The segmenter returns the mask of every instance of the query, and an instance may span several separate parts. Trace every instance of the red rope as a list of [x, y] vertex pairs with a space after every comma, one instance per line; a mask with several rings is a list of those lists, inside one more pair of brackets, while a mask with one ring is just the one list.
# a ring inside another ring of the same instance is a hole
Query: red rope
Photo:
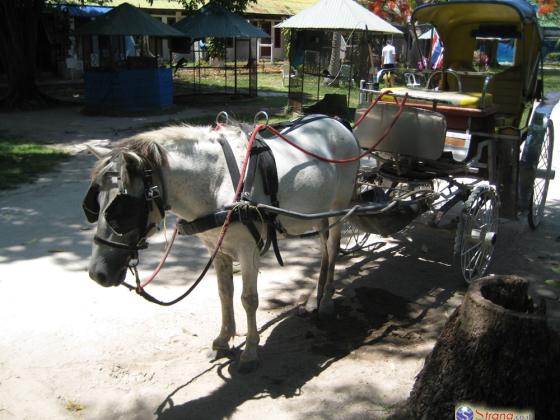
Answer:
[[163, 266], [171, 250], [173, 244], [176, 238], [178, 232], [178, 228], [176, 224], [170, 241], [166, 248], [165, 252], [160, 262], [154, 271], [148, 278], [144, 280], [140, 287], [142, 289], [150, 283], [152, 282], [152, 281], [157, 275]]
[[[248, 141], [246, 153], [240, 172], [240, 178], [235, 193], [233, 201], [234, 203], [238, 201], [241, 193], [253, 143], [260, 131], [267, 130], [300, 151], [318, 160], [329, 163], [342, 164], [354, 162], [360, 159], [373, 151], [388, 135], [398, 120], [404, 109], [409, 94], [405, 94], [398, 111], [393, 119], [380, 138], [368, 149], [357, 156], [343, 159], [332, 159], [321, 156], [307, 150], [292, 141], [272, 127], [268, 125], [260, 124], [255, 127]], [[141, 290], [151, 282], [157, 275], [163, 266], [169, 254], [177, 234], [178, 229], [176, 225], [170, 242], [166, 249], [164, 256], [154, 271], [140, 286]], [[226, 219], [223, 225], [210, 258], [210, 262], [214, 260], [220, 248], [231, 221], [232, 216], [234, 209], [230, 209], [226, 215]], [[351, 128], [356, 128], [365, 118], [370, 111], [375, 107], [383, 95], [390, 94], [390, 90], [379, 94], [355, 123]], [[213, 130], [219, 130], [223, 125], [218, 123]]]
[[[265, 126], [260, 126], [259, 130], [266, 129], [300, 151], [318, 160], [329, 163], [342, 164], [354, 162], [359, 160], [370, 153], [377, 148], [377, 147], [388, 135], [398, 120], [404, 110], [405, 105], [409, 94], [405, 94], [398, 111], [379, 139], [371, 147], [360, 154], [360, 155], [348, 158], [340, 159], [332, 159], [321, 156], [307, 150], [292, 141], [272, 127], [267, 125]], [[383, 95], [387, 94], [387, 91], [378, 96], [374, 102], [370, 105], [366, 111], [358, 120], [354, 125], [353, 128], [357, 127], [376, 104]]]
[[[241, 167], [240, 172], [240, 176], [233, 201], [233, 203], [238, 202], [242, 191], [245, 175], [250, 157], [252, 146], [255, 140], [257, 135], [265, 126], [260, 124], [255, 127], [249, 139], [247, 146], [246, 154]], [[211, 260], [215, 260], [214, 259], [218, 252], [224, 239], [226, 233], [231, 222], [231, 219], [235, 208], [231, 208], [228, 212], [224, 223], [221, 230], [213, 251], [211, 255]]]
[[[241, 194], [244, 179], [253, 143], [258, 133], [263, 130], [264, 125], [257, 125], [249, 139], [246, 154], [240, 172], [240, 179], [235, 192], [235, 196], [233, 202], [237, 202]], [[157, 275], [163, 266], [170, 252], [172, 246], [177, 235], [178, 229], [177, 224], [174, 229], [172, 237], [163, 257], [154, 271], [140, 286], [140, 291], [143, 291], [144, 287], [148, 285]], [[221, 246], [228, 228], [229, 227], [234, 209], [232, 209], [227, 212], [226, 219], [221, 230], [215, 246], [210, 258], [210, 263], [214, 260]], [[215, 129], [218, 130], [223, 126], [219, 123]]]

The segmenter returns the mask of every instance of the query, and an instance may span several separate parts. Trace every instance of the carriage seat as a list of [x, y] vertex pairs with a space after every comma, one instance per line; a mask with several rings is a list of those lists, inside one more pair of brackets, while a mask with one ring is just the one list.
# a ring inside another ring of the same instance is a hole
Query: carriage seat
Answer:
[[[385, 139], [375, 148], [378, 151], [409, 156], [422, 160], [436, 160], [440, 158], [444, 149], [447, 129], [447, 123], [445, 117], [441, 113], [414, 107], [405, 107], [401, 115]], [[396, 104], [379, 102], [372, 109], [361, 123], [354, 129], [354, 133], [362, 148], [370, 148], [380, 139], [386, 129], [390, 125], [399, 109]], [[357, 108], [356, 113], [356, 120], [361, 117], [368, 108]]]
[[409, 103], [413, 103], [416, 100], [441, 103], [462, 108], [483, 109], [491, 107], [493, 102], [491, 93], [485, 93], [483, 104], [482, 102], [483, 92], [473, 92], [442, 91], [423, 89], [413, 89], [405, 87], [382, 88], [381, 92], [392, 91], [392, 95], [384, 95], [381, 100], [388, 101], [393, 101], [392, 96], [403, 97], [407, 92], [409, 95]]

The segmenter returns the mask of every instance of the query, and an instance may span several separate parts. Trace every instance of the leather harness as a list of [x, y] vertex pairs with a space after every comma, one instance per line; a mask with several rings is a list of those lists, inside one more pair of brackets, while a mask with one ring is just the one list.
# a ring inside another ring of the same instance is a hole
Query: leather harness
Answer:
[[[277, 195], [278, 191], [278, 178], [275, 160], [271, 150], [264, 140], [256, 138], [251, 151], [248, 169], [243, 185], [241, 200], [253, 204], [251, 193], [258, 170], [263, 182], [264, 193], [270, 197], [271, 206], [279, 207]], [[278, 262], [282, 267], [284, 264], [277, 244], [277, 231], [284, 231], [277, 219], [276, 214], [260, 211], [253, 207], [247, 206], [241, 206], [234, 209], [233, 218], [245, 225], [253, 237], [262, 255], [269, 249], [271, 244]], [[221, 209], [192, 221], [180, 220], [178, 226], [179, 233], [191, 235], [203, 232], [223, 225], [229, 211]], [[234, 190], [236, 189], [239, 182], [240, 176], [238, 165], [230, 145], [224, 137], [220, 137], [218, 141], [222, 148], [227, 164]], [[267, 228], [266, 237], [263, 241], [263, 239], [255, 222], [266, 223]]]

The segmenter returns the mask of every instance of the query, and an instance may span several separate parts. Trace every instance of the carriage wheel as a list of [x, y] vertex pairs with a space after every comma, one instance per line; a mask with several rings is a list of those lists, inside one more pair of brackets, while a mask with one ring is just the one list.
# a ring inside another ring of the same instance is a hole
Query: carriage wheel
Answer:
[[551, 177], [553, 152], [554, 132], [552, 122], [549, 120], [546, 126], [544, 137], [539, 156], [535, 172], [535, 177], [533, 183], [533, 190], [531, 196], [531, 200], [529, 204], [528, 223], [532, 229], [536, 229], [542, 221], [544, 215], [544, 211], [548, 189]]
[[344, 255], [348, 255], [360, 250], [362, 250], [367, 243], [369, 239], [370, 234], [368, 233], [360, 232], [356, 227], [351, 224], [347, 222], [343, 225], [341, 238], [340, 245], [340, 252]]
[[479, 187], [474, 188], [466, 202], [460, 217], [455, 239], [454, 253], [456, 258], [456, 264], [466, 282], [470, 283], [484, 275], [491, 261], [497, 236], [498, 222], [498, 214], [499, 201], [494, 188], [489, 186]]

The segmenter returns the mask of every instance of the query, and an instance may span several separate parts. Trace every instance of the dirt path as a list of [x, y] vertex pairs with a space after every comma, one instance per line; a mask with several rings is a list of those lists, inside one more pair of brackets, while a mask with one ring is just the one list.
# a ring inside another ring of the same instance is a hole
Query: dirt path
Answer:
[[[433, 230], [417, 222], [396, 238], [379, 238], [370, 252], [342, 259], [337, 269], [336, 318], [327, 324], [296, 315], [295, 307], [311, 292], [319, 259], [316, 240], [282, 242], [281, 246], [287, 268], [279, 268], [269, 254], [259, 276], [261, 301], [258, 316], [261, 333], [261, 367], [254, 373], [242, 376], [228, 359], [210, 360], [210, 344], [219, 327], [219, 301], [213, 272], [188, 299], [173, 308], [154, 307], [124, 289], [103, 289], [88, 278], [86, 270], [93, 232], [84, 221], [80, 208], [93, 158], [82, 151], [34, 184], [0, 194], [0, 318], [3, 324], [0, 339], [0, 419], [152, 419], [268, 418], [273, 419], [368, 419], [385, 417], [393, 407], [406, 399], [416, 376], [449, 314], [460, 302], [466, 288], [450, 268], [453, 230]], [[557, 177], [550, 190], [547, 221], [537, 233], [529, 230], [525, 222], [503, 221], [492, 272], [527, 275], [539, 288], [544, 280], [558, 277], [560, 230], [560, 182]], [[1, 116], [0, 129], [29, 138], [43, 138], [81, 150], [85, 141], [108, 143], [148, 121], [83, 117], [68, 109]], [[152, 289], [157, 296], [170, 297], [179, 294], [204, 265], [207, 253], [195, 239], [181, 237], [164, 271]], [[160, 234], [142, 256], [143, 275], [156, 265], [165, 239]], [[236, 316], [240, 335], [234, 340], [237, 346], [243, 343], [244, 316], [236, 289]], [[560, 168], [559, 145], [554, 156], [556, 169]], [[550, 301], [551, 311], [557, 311], [558, 299]]]

